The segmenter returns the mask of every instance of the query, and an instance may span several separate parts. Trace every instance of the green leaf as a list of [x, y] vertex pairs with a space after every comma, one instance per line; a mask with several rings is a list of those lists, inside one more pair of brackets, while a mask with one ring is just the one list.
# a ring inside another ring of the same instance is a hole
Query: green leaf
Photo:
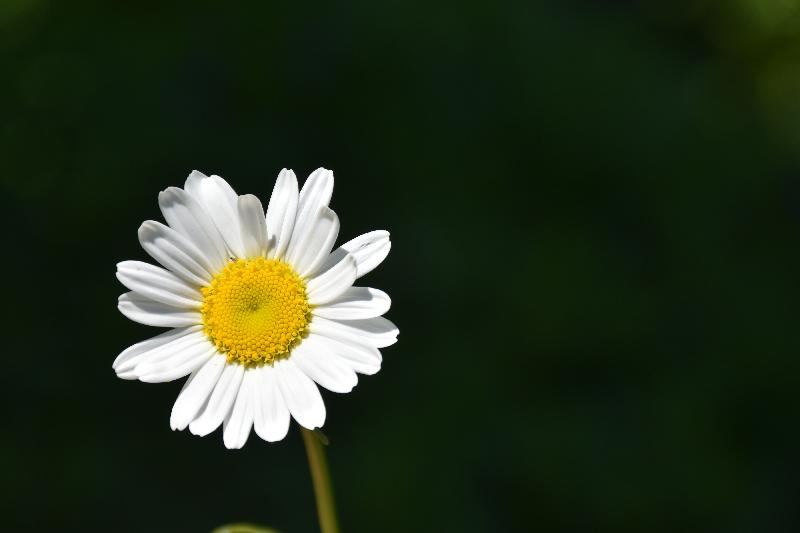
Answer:
[[238, 524], [230, 524], [221, 526], [213, 530], [212, 533], [281, 533], [276, 529], [250, 524], [240, 523]]

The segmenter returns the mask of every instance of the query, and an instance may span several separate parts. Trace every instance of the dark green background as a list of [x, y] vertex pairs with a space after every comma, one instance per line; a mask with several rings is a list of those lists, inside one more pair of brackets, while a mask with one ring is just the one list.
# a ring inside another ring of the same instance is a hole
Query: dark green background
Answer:
[[121, 349], [155, 333], [117, 313], [116, 261], [147, 258], [135, 238], [141, 220], [158, 217], [157, 191], [181, 183], [192, 168], [225, 176], [239, 192], [268, 196], [279, 169], [290, 166], [302, 178], [321, 164], [335, 171], [333, 206], [342, 220], [341, 242], [371, 229], [390, 229], [394, 248], [385, 264], [362, 281], [390, 293], [401, 340], [386, 350], [383, 369], [347, 395], [326, 394], [330, 460], [344, 532], [787, 531], [799, 526], [798, 405], [800, 330], [800, 7], [792, 0], [629, 2], [620, 1], [274, 4], [163, 7], [159, 2], [116, 3], [3, 0], [0, 6], [0, 203], [3, 220], [0, 478], [0, 528], [9, 531], [208, 531], [221, 523], [246, 520], [276, 526], [286, 533], [316, 531], [314, 502], [301, 440], [296, 428], [278, 445], [251, 438], [243, 452], [226, 451], [219, 432], [203, 439], [169, 429], [169, 413], [181, 383], [153, 385], [117, 380], [110, 365]]

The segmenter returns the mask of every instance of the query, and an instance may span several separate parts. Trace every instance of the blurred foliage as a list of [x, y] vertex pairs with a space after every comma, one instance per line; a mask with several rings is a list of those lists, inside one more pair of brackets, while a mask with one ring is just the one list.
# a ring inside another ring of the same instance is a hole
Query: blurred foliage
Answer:
[[342, 220], [341, 240], [382, 226], [392, 231], [393, 251], [385, 265], [363, 280], [390, 293], [401, 340], [385, 352], [383, 370], [343, 396], [326, 393], [328, 452], [344, 531], [791, 531], [800, 527], [796, 501], [800, 288], [800, 24], [797, 2], [788, 0], [375, 3], [237, 3], [215, 9], [190, 3], [6, 0], [0, 3], [0, 171], [6, 251], [3, 269], [5, 371], [0, 374], [0, 394], [7, 409], [0, 458], [4, 479], [0, 510], [9, 531], [204, 531], [233, 520], [274, 525], [284, 532], [315, 531], [314, 501], [299, 434], [271, 446], [253, 438], [239, 454], [224, 450], [219, 433], [203, 439], [168, 431], [169, 411], [181, 384], [149, 385], [116, 380], [109, 366], [119, 350], [154, 333], [116, 314], [115, 261], [146, 258], [135, 240], [141, 220], [158, 217], [156, 191], [180, 183], [192, 168], [225, 176], [238, 191], [267, 195], [281, 166], [304, 175], [321, 164], [336, 171], [333, 205]]
[[680, 1], [675, 4], [657, 3], [651, 7], [653, 19], [664, 23], [667, 30], [678, 30], [701, 41], [707, 52], [715, 54], [715, 62], [730, 78], [734, 89], [750, 94], [779, 140], [788, 144], [795, 152], [800, 151], [800, 102], [797, 97], [800, 84], [798, 65], [800, 61], [800, 0], [702, 0], [698, 1]]

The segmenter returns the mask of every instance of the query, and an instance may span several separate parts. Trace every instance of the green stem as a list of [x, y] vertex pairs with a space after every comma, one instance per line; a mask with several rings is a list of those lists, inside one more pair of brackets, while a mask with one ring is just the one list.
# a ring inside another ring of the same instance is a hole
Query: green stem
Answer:
[[301, 427], [303, 438], [307, 453], [316, 500], [321, 533], [339, 533], [338, 523], [335, 510], [330, 478], [322, 442], [314, 432]]

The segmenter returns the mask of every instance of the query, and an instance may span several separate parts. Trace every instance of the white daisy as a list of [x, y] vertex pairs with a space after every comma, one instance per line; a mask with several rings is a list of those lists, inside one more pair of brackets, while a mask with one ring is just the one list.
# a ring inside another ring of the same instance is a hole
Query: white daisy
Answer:
[[120, 295], [118, 309], [129, 319], [147, 325], [173, 329], [125, 349], [112, 364], [119, 378], [161, 383], [189, 376], [172, 409], [170, 427], [203, 436], [223, 425], [224, 444], [229, 448], [241, 448], [247, 440], [252, 427], [264, 441], [280, 441], [288, 431], [290, 415], [302, 426], [311, 429], [323, 426], [327, 412], [316, 383], [333, 392], [348, 393], [357, 383], [356, 373], [375, 374], [383, 361], [379, 349], [395, 343], [399, 330], [382, 315], [390, 308], [390, 297], [378, 289], [354, 286], [355, 280], [374, 269], [388, 254], [391, 244], [387, 231], [374, 231], [353, 239], [331, 252], [339, 230], [338, 216], [328, 207], [333, 187], [333, 172], [320, 168], [311, 174], [300, 191], [293, 171], [284, 169], [279, 174], [265, 215], [258, 197], [237, 194], [224, 179], [192, 171], [183, 189], [172, 187], [159, 193], [159, 205], [168, 225], [153, 221], [143, 222], [138, 233], [142, 248], [162, 266], [127, 260], [117, 265], [117, 277], [131, 292]]

